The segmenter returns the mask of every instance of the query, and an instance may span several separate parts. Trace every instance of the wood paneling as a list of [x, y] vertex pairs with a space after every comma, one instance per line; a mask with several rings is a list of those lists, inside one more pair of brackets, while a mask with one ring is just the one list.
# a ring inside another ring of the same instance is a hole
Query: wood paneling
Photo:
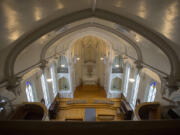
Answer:
[[64, 121], [67, 119], [80, 119], [84, 120], [85, 112], [85, 108], [92, 107], [96, 109], [96, 121], [104, 121], [99, 119], [98, 120], [98, 115], [114, 115], [114, 121], [118, 121], [122, 119], [118, 116], [117, 115], [116, 111], [120, 104], [121, 99], [117, 98], [118, 99], [107, 99], [105, 90], [101, 87], [94, 85], [85, 85], [77, 88], [74, 95], [74, 99], [62, 98], [57, 99], [60, 103], [59, 107], [60, 109], [60, 110], [57, 116], [56, 120], [63, 121]]

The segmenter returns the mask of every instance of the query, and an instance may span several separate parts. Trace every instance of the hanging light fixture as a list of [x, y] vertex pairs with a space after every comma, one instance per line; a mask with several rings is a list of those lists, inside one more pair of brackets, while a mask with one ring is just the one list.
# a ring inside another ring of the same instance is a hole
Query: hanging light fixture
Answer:
[[79, 62], [80, 58], [79, 57], [76, 58]]
[[120, 67], [119, 62], [119, 56], [116, 56], [115, 59], [115, 66], [114, 64], [115, 68], [119, 68]]
[[64, 68], [66, 66], [63, 64], [61, 64], [61, 67]]
[[105, 59], [102, 57], [99, 59], [103, 61]]
[[52, 80], [53, 79], [49, 78], [48, 77], [47, 82], [52, 82]]
[[129, 80], [131, 83], [135, 82], [135, 79], [134, 78], [130, 78]]

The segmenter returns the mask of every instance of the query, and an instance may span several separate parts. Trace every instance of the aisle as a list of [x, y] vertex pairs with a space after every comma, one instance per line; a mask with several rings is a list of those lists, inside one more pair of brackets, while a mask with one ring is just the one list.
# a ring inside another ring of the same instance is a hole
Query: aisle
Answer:
[[[71, 120], [76, 121], [104, 121], [99, 119], [98, 120], [99, 115], [113, 115], [114, 117], [114, 121], [118, 121], [121, 120], [116, 114], [116, 108], [120, 106], [120, 100], [122, 99], [107, 99], [105, 90], [103, 88], [96, 85], [86, 85], [78, 87], [77, 87], [74, 94], [74, 98], [72, 99], [68, 99], [64, 98], [62, 99], [58, 99], [60, 103], [60, 110], [57, 116], [56, 120], [63, 121]], [[114, 102], [114, 104], [108, 104], [109, 100], [110, 101]], [[80, 103], [80, 101], [85, 101], [85, 104], [84, 102]], [[95, 102], [95, 101], [99, 101], [100, 102]], [[77, 102], [76, 104], [74, 103]]]

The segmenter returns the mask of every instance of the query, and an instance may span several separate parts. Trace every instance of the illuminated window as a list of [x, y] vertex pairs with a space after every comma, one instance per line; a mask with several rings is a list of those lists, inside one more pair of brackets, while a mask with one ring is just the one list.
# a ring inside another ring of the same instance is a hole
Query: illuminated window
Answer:
[[157, 83], [153, 82], [152, 82], [148, 88], [146, 93], [147, 93], [145, 97], [145, 102], [154, 102], [154, 101], [156, 94], [156, 85], [155, 84]]
[[52, 81], [52, 83], [54, 98], [57, 94], [57, 90], [56, 79], [54, 67], [54, 64], [52, 64], [50, 68], [50, 70]]
[[127, 97], [128, 87], [129, 82], [130, 70], [130, 65], [128, 63], [126, 70], [125, 78], [124, 85], [124, 96]]
[[27, 81], [26, 84], [26, 93], [28, 102], [34, 102], [35, 100], [33, 91], [32, 87], [31, 82]]
[[135, 81], [132, 93], [131, 100], [131, 104], [133, 108], [135, 107], [137, 96], [139, 87], [140, 79], [140, 75], [138, 74]]
[[48, 87], [45, 76], [44, 75], [43, 73], [41, 76], [41, 81], [43, 93], [46, 106], [47, 106], [48, 109], [50, 105], [50, 99], [49, 94]]

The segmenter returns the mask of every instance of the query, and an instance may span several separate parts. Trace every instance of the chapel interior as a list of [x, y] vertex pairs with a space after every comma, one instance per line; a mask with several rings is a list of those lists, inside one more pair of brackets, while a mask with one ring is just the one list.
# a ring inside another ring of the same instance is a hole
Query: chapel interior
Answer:
[[28, 134], [67, 134], [98, 134], [102, 132], [108, 134], [116, 130], [124, 134], [150, 134], [154, 133], [161, 134], [175, 134], [180, 132], [180, 45], [179, 33], [180, 35], [180, 0], [159, 0], [153, 1], [139, 0], [135, 1], [125, 0], [77, 0], [77, 2], [70, 0], [32, 0], [28, 1], [16, 0], [2, 0], [0, 3], [0, 101], [0, 131], [4, 134], [23, 134], [24, 131]]

